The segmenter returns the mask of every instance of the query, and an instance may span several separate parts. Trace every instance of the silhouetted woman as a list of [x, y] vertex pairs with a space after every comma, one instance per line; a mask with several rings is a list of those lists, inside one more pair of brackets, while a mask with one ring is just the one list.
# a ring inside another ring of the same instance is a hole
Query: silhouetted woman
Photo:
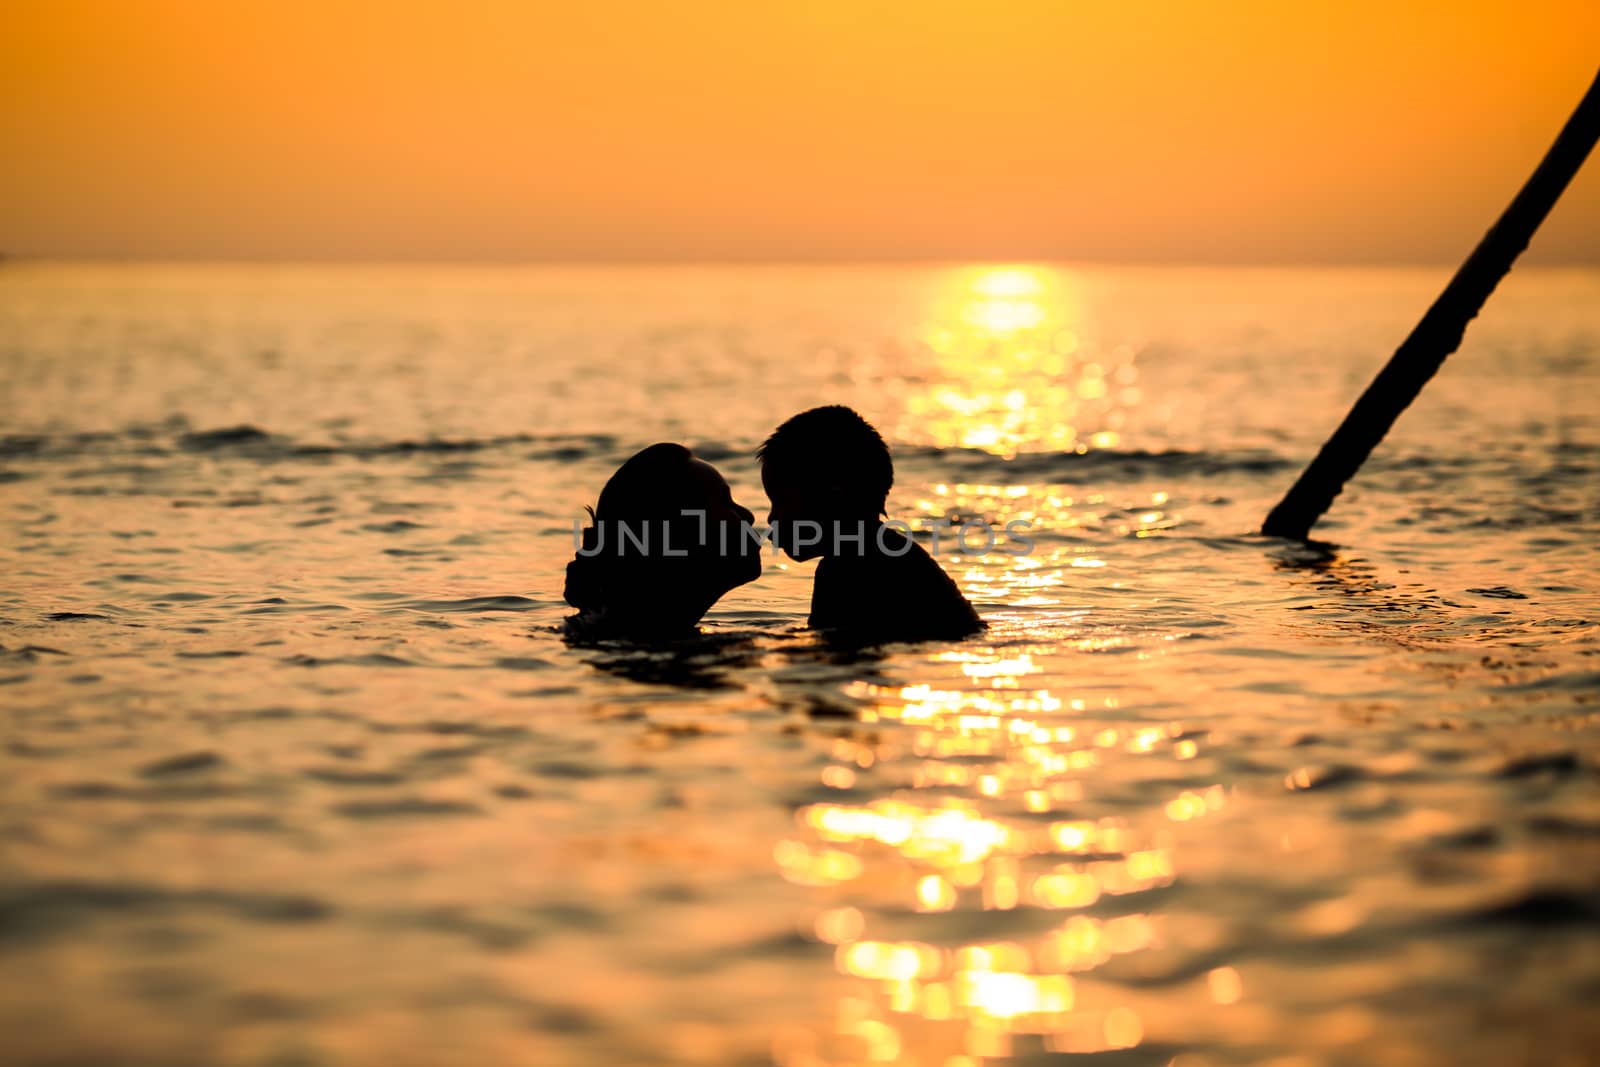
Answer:
[[677, 443], [659, 443], [646, 448], [625, 462], [607, 482], [590, 514], [593, 524], [583, 531], [583, 544], [567, 568], [564, 599], [580, 612], [566, 621], [572, 635], [590, 638], [666, 639], [693, 635], [699, 619], [725, 593], [760, 576], [759, 545], [748, 535], [753, 513], [733, 501], [729, 487], [717, 469]]

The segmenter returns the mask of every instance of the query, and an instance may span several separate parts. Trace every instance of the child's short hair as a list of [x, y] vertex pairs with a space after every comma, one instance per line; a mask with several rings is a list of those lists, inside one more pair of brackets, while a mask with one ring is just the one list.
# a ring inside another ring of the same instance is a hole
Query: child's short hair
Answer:
[[877, 515], [883, 513], [894, 476], [889, 448], [877, 431], [855, 411], [840, 404], [809, 409], [788, 419], [771, 434], [756, 453], [765, 475], [792, 483], [828, 487], [837, 491], [850, 509]]

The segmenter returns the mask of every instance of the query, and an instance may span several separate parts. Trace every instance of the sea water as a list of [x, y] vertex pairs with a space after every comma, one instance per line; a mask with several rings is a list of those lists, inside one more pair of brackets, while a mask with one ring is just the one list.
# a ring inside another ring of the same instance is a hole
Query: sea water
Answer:
[[[1444, 270], [1233, 270], [967, 266], [634, 268], [11, 265], [0, 270], [0, 1044], [15, 1065], [856, 1064], [1365, 1064], [1593, 1062], [1600, 967], [1600, 273], [1520, 269], [1502, 285], [1454, 355], [1302, 547], [1255, 536], [1259, 522], [1448, 278]], [[821, 402], [854, 405], [896, 449], [890, 515], [917, 527], [990, 624], [978, 639], [840, 654], [804, 630], [811, 567], [769, 554], [761, 581], [730, 593], [705, 619], [705, 640], [665, 649], [568, 645], [560, 591], [577, 521], [616, 465], [652, 441], [681, 440], [724, 471], [738, 500], [765, 515], [753, 450], [788, 415]], [[1031, 543], [978, 537], [1022, 521]]]

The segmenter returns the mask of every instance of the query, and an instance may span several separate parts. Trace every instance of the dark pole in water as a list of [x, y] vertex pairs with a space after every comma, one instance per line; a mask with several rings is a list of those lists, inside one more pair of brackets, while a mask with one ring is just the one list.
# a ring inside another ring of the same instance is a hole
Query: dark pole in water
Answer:
[[1400, 415], [1461, 342], [1467, 326], [1527, 244], [1600, 137], [1600, 78], [1599, 74], [1532, 176], [1352, 409], [1309, 466], [1262, 524], [1263, 535], [1303, 540]]

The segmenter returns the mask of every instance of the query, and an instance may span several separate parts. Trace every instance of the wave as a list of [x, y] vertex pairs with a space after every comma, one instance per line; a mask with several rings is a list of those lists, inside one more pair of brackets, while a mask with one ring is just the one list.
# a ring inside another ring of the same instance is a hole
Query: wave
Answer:
[[[29, 464], [80, 457], [157, 459], [189, 455], [231, 457], [265, 463], [339, 458], [372, 459], [505, 453], [508, 458], [526, 462], [618, 464], [650, 441], [607, 433], [518, 433], [481, 436], [316, 441], [244, 424], [196, 430], [178, 418], [155, 426], [134, 426], [119, 432], [0, 435], [0, 479], [20, 480]], [[1288, 453], [1267, 448], [1171, 449], [1097, 449], [1084, 452], [1025, 452], [1008, 457], [975, 448], [898, 445], [894, 455], [901, 472], [932, 480], [1008, 484], [1024, 482], [1115, 482], [1292, 474], [1311, 459], [1311, 451]], [[1475, 471], [1527, 488], [1558, 487], [1589, 479], [1600, 466], [1600, 446], [1562, 441], [1538, 450], [1535, 463], [1523, 446], [1498, 448], [1492, 443], [1471, 454], [1448, 451], [1379, 451], [1364, 464], [1363, 474], [1389, 474], [1423, 486], [1453, 481]], [[722, 464], [753, 463], [755, 442], [687, 441], [702, 458]], [[138, 472], [156, 473], [157, 468], [139, 467]], [[117, 472], [108, 466], [94, 473]]]
[[896, 459], [902, 468], [947, 470], [951, 477], [989, 477], [996, 481], [1046, 480], [1066, 482], [1089, 480], [1139, 480], [1180, 476], [1275, 473], [1297, 465], [1295, 460], [1269, 451], [1254, 449], [1228, 450], [1184, 450], [1098, 449], [1082, 453], [1070, 452], [1021, 453], [1010, 458], [971, 448], [897, 448]]
[[459, 438], [435, 437], [322, 442], [302, 440], [247, 424], [203, 430], [132, 428], [118, 433], [100, 432], [0, 435], [0, 460], [59, 459], [85, 456], [132, 455], [155, 457], [188, 454], [231, 455], [263, 461], [333, 457], [373, 458], [391, 456], [463, 454], [524, 447], [533, 449], [525, 458], [571, 460], [612, 454], [619, 446], [614, 435], [571, 433], [549, 434], [510, 434]]
[[[647, 442], [621, 440], [605, 433], [512, 434], [456, 438], [434, 437], [324, 442], [306, 441], [246, 424], [201, 430], [191, 430], [181, 425], [159, 428], [135, 427], [119, 433], [18, 434], [0, 437], [0, 459], [56, 459], [109, 454], [155, 457], [188, 454], [226, 455], [266, 462], [327, 457], [379, 458], [392, 456], [465, 454], [515, 449], [525, 450], [521, 458], [561, 462], [596, 460], [620, 462]], [[964, 476], [990, 472], [1004, 478], [1090, 475], [1098, 477], [1276, 471], [1292, 464], [1289, 458], [1265, 451], [1099, 450], [1082, 453], [1026, 453], [1006, 458], [979, 449], [900, 446], [895, 455], [902, 467], [938, 467]], [[692, 442], [696, 452], [713, 463], [754, 457], [754, 446], [714, 441]]]
[[513, 434], [474, 438], [431, 438], [323, 443], [300, 443], [287, 436], [269, 433], [250, 424], [215, 430], [185, 433], [177, 438], [178, 447], [191, 452], [232, 452], [260, 459], [305, 458], [344, 456], [363, 458], [394, 456], [474, 453], [529, 445], [541, 446], [549, 452], [549, 458], [581, 458], [593, 452], [608, 450], [616, 444], [610, 435], [557, 434], [553, 435]]

